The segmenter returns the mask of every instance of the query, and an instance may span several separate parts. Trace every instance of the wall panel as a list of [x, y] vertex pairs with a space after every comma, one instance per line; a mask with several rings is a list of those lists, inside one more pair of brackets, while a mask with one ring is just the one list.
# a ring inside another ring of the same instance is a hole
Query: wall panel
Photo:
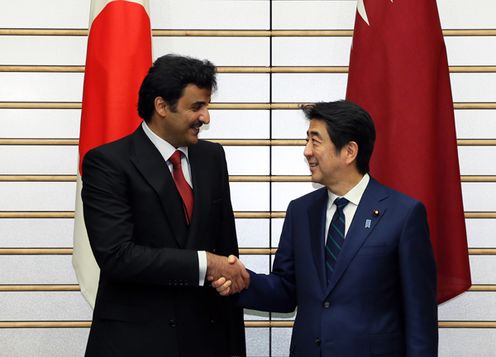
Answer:
[[496, 37], [482, 36], [473, 36], [469, 37], [445, 37], [445, 41], [448, 57], [448, 62], [450, 66], [467, 66], [471, 65], [476, 66], [490, 66], [496, 64], [496, 52], [492, 51], [480, 51], [484, 48], [496, 48]]
[[0, 201], [0, 211], [70, 211], [74, 210], [75, 204], [75, 192], [76, 186], [75, 182], [0, 182], [0, 197], [3, 197]]
[[496, 320], [496, 295], [492, 292], [466, 292], [439, 306], [439, 310], [438, 311], [440, 320], [462, 320], [467, 319], [475, 321], [481, 321]]
[[0, 247], [5, 248], [18, 248], [47, 247], [72, 248], [73, 244], [73, 237], [74, 223], [73, 219], [60, 219], [62, 218], [52, 219], [15, 218], [13, 219], [2, 219], [0, 222]]
[[212, 99], [213, 102], [268, 102], [269, 100], [270, 77], [266, 74], [242, 74], [220, 73], [218, 76], [218, 90], [213, 94]]
[[306, 102], [324, 101], [344, 99], [345, 95], [347, 76], [346, 74], [331, 74], [327, 73], [317, 74], [281, 74], [277, 73], [272, 76], [272, 100], [275, 102], [295, 102], [299, 103]]
[[233, 146], [229, 147], [225, 146], [226, 157], [228, 164], [228, 170], [231, 175], [268, 175], [270, 172], [270, 148], [267, 146], [241, 146], [237, 147]]
[[270, 219], [236, 219], [236, 225], [238, 244], [240, 248], [264, 248], [270, 246]]
[[77, 66], [81, 66], [85, 64], [87, 37], [83, 36], [62, 36], [58, 37], [36, 36], [0, 36], [0, 47], [3, 49], [0, 53], [0, 65], [56, 65], [60, 66], [64, 65]]
[[43, 356], [57, 357], [78, 356], [83, 356], [85, 350], [89, 332], [89, 328], [8, 328], [2, 330], [0, 334], [0, 344], [2, 347], [2, 353], [10, 357]]
[[230, 186], [231, 190], [231, 198], [234, 211], [270, 211], [270, 206], [269, 183], [263, 182], [231, 182]]
[[274, 37], [272, 44], [272, 54], [273, 52], [272, 62], [273, 66], [348, 66], [351, 43], [351, 37]]
[[464, 357], [468, 356], [479, 357], [491, 357], [496, 349], [496, 329], [473, 329], [462, 328], [458, 329], [440, 329], [439, 334], [439, 343], [440, 347], [439, 352], [439, 357]]
[[[0, 255], [0, 284], [12, 284], [16, 285], [21, 284], [77, 284], [76, 276], [72, 268], [72, 257], [69, 255]], [[7, 292], [3, 292], [0, 295], [8, 294]]]
[[272, 210], [277, 211], [285, 211], [290, 201], [298, 197], [313, 191], [316, 189], [321, 187], [321, 185], [309, 182], [276, 182], [272, 184]]
[[464, 207], [465, 211], [496, 211], [496, 183], [491, 182], [489, 183], [462, 183], [462, 191]]
[[79, 138], [80, 109], [0, 109], [0, 133], [3, 138]]
[[79, 29], [88, 27], [88, 20], [89, 16], [90, 2], [86, 0], [74, 0], [70, 1], [62, 0], [52, 0], [49, 2], [41, 2], [37, 0], [18, 0], [12, 1], [2, 2], [2, 11], [0, 11], [0, 28], [72, 28]]
[[489, 139], [496, 138], [496, 110], [455, 110], [456, 128], [458, 138]]
[[252, 110], [240, 109], [238, 110], [211, 110], [210, 113], [211, 120], [209, 124], [202, 127], [200, 137], [206, 139], [243, 139], [247, 138], [254, 139], [270, 139], [270, 110]]
[[35, 146], [5, 145], [1, 147], [0, 156], [0, 174], [16, 174], [20, 175], [25, 174], [64, 175], [75, 175], [78, 164], [78, 150], [77, 146]]
[[259, 29], [267, 29], [270, 27], [269, 4], [269, 0], [249, 0], [237, 1], [215, 0], [184, 0], [180, 1], [170, 0], [152, 0], [150, 3], [151, 23], [153, 28], [166, 29], [248, 29], [252, 30]]
[[453, 98], [455, 102], [496, 102], [496, 73], [451, 73], [451, 82]]
[[3, 83], [0, 87], [0, 101], [13, 102], [44, 102], [80, 102], [82, 98], [82, 93], [83, 73], [30, 73], [0, 72], [0, 83]]
[[306, 132], [308, 128], [309, 124], [301, 110], [272, 110], [272, 134], [273, 138], [278, 139], [304, 139], [306, 136]]
[[160, 37], [156, 37], [153, 42], [153, 49], [154, 57], [158, 57], [168, 53], [174, 53], [209, 60], [218, 66], [269, 66], [269, 39], [265, 37]]
[[272, 23], [273, 29], [279, 30], [284, 29], [307, 29], [311, 30], [334, 29], [353, 29], [356, 3], [353, 1], [342, 0], [344, 1], [308, 1], [278, 0], [272, 2], [273, 9], [272, 16]]
[[[216, 66], [234, 66], [222, 69], [218, 77], [219, 89], [212, 99], [214, 103], [227, 103], [230, 109], [212, 109], [210, 124], [204, 127], [200, 136], [207, 139], [305, 139], [308, 123], [299, 109], [270, 109], [270, 103], [300, 103], [344, 98], [352, 31], [322, 35], [310, 34], [307, 30], [351, 30], [354, 24], [356, 1], [349, 0], [204, 0], [150, 0], [151, 24], [156, 33], [153, 39], [154, 57], [167, 53], [180, 53], [210, 59]], [[41, 2], [37, 0], [19, 0], [3, 4], [0, 13], [0, 139], [0, 190], [0, 213], [14, 211], [74, 211], [74, 182], [57, 182], [57, 178], [42, 182], [30, 182], [20, 175], [75, 175], [77, 162], [76, 145], [11, 145], [4, 139], [78, 139], [80, 109], [5, 109], [5, 102], [36, 102], [36, 107], [51, 102], [73, 103], [78, 106], [81, 98], [86, 49], [89, 0]], [[480, 0], [475, 4], [462, 0], [437, 0], [444, 30], [457, 30], [445, 36], [455, 102], [458, 108], [455, 112], [458, 138], [493, 140], [476, 146], [469, 142], [459, 146], [465, 210], [481, 212], [482, 217], [494, 217], [496, 197], [495, 145], [496, 135], [496, 34], [495, 6], [493, 0]], [[320, 187], [304, 181], [310, 173], [303, 157], [303, 146], [261, 144], [248, 141], [224, 146], [230, 174], [236, 176], [231, 183], [233, 208], [241, 214], [250, 213], [254, 218], [236, 218], [236, 225], [240, 248], [256, 248], [241, 256], [247, 267], [267, 274], [273, 258], [267, 248], [277, 247], [284, 218], [269, 218], [269, 212], [285, 211], [288, 201]], [[72, 248], [73, 218], [0, 218], [0, 283], [14, 286], [20, 284], [76, 284], [69, 254], [12, 255], [4, 248]], [[467, 218], [467, 226], [473, 282], [484, 291], [470, 291], [440, 307], [440, 319], [452, 321], [496, 321], [495, 311], [496, 257], [492, 250], [473, 251], [473, 248], [495, 248], [496, 218]], [[23, 292], [0, 290], [0, 322], [27, 320], [89, 320], [91, 314], [78, 291]], [[88, 328], [0, 328], [1, 356], [83, 356]], [[272, 314], [246, 310], [245, 320], [259, 323], [247, 328], [248, 356], [288, 356], [291, 328], [265, 326], [271, 320], [292, 321], [294, 314]], [[440, 356], [492, 356], [496, 347], [496, 328], [440, 328]], [[323, 73], [324, 69], [309, 70], [298, 66], [340, 66], [335, 73]], [[25, 35], [10, 35], [3, 29], [33, 29]], [[69, 30], [66, 35], [41, 33], [46, 29]], [[269, 30], [303, 30], [295, 35], [273, 32]], [[261, 104], [262, 109], [245, 109], [244, 104]], [[476, 182], [466, 175], [477, 175], [487, 182]], [[465, 102], [476, 103], [479, 109], [467, 109]], [[291, 66], [285, 73], [274, 73], [282, 66]], [[214, 30], [192, 34], [189, 30]], [[238, 30], [232, 34], [215, 30]], [[180, 30], [173, 33], [158, 30]]]
[[496, 162], [496, 146], [464, 146], [458, 148], [458, 152], [460, 164], [460, 173], [463, 175], [496, 175], [496, 165], [493, 164]]
[[494, 269], [496, 262], [496, 255], [481, 255], [477, 256], [473, 255], [470, 258], [470, 266], [471, 270], [472, 284], [490, 284], [494, 285], [496, 281], [496, 270]]
[[26, 321], [30, 320], [49, 321], [63, 320], [76, 321], [91, 320], [93, 311], [84, 299], [79, 291], [69, 292], [11, 292], [0, 295], [0, 304], [3, 308], [0, 311], [0, 321]]
[[496, 240], [494, 234], [496, 231], [496, 219], [466, 219], [466, 227], [468, 238], [468, 243], [469, 247], [476, 248], [490, 248], [496, 246]]

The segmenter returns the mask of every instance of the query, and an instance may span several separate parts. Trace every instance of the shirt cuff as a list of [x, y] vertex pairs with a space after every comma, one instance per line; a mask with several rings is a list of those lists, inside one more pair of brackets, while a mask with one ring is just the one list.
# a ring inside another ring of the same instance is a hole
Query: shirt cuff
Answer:
[[203, 286], [205, 284], [205, 280], [207, 269], [207, 261], [206, 252], [204, 251], [198, 251], [199, 271], [199, 286]]

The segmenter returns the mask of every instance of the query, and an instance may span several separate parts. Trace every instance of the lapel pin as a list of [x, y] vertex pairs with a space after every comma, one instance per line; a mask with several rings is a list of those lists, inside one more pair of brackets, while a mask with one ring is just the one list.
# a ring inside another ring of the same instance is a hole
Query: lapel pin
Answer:
[[373, 212], [372, 211], [374, 217], [378, 217], [380, 215], [380, 211], [378, 209], [374, 209]]
[[371, 226], [371, 219], [366, 219], [365, 224], [365, 228], [370, 228]]

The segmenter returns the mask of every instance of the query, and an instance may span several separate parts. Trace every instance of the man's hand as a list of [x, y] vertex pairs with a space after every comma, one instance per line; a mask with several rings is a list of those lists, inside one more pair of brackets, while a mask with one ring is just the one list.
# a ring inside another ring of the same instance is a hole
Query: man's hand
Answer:
[[230, 255], [228, 258], [207, 252], [207, 277], [208, 281], [213, 281], [212, 286], [217, 289], [220, 295], [224, 296], [240, 292], [242, 290], [248, 287], [249, 283], [250, 277], [243, 264], [234, 255]]

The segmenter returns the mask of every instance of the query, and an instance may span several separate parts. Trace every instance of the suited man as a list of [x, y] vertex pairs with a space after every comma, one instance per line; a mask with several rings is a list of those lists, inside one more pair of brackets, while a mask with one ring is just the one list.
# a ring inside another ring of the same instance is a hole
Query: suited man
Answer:
[[[324, 187], [294, 200], [289, 204], [271, 275], [251, 273], [250, 287], [241, 294], [240, 304], [247, 308], [267, 311], [290, 312], [297, 308], [290, 348], [290, 356], [320, 357], [413, 356], [424, 357], [437, 356], [438, 335], [437, 330], [436, 274], [426, 218], [426, 212], [422, 203], [382, 185], [369, 176], [369, 163], [375, 139], [374, 125], [368, 113], [354, 103], [340, 101], [306, 106], [302, 109], [310, 122], [304, 154], [308, 162], [313, 182], [321, 183]], [[230, 281], [222, 278], [214, 284], [223, 295], [228, 294]]]
[[237, 289], [246, 286], [248, 277], [242, 266], [228, 264], [225, 255], [238, 255], [238, 251], [224, 151], [220, 145], [198, 139], [199, 128], [210, 121], [208, 109], [212, 90], [216, 88], [215, 68], [210, 62], [167, 54], [156, 60], [142, 83], [139, 94], [138, 113], [145, 121], [131, 135], [89, 151], [83, 160], [83, 184], [82, 195], [85, 221], [92, 249], [101, 271], [92, 324], [85, 356], [182, 356], [245, 356], [245, 342], [242, 310], [230, 299], [226, 301], [209, 286], [203, 286], [206, 274], [217, 277], [226, 274], [231, 276]]

